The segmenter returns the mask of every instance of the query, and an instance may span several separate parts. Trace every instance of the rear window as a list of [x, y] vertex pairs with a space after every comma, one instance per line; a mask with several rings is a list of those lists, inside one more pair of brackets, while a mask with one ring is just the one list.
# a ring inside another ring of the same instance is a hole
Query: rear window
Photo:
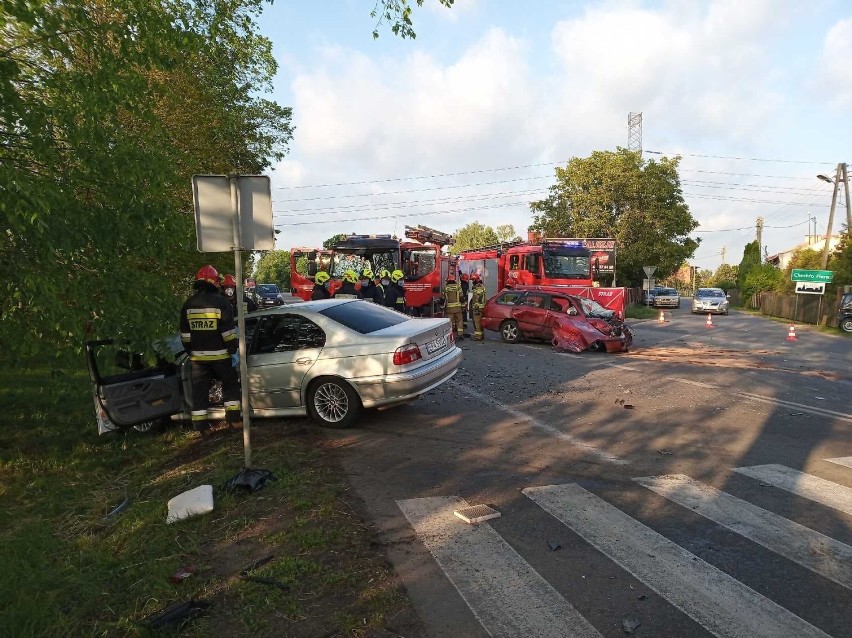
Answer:
[[280, 292], [278, 286], [274, 284], [260, 284], [256, 287], [258, 294], [277, 294]]
[[350, 329], [363, 334], [369, 334], [407, 321], [409, 317], [390, 309], [365, 301], [353, 301], [324, 309], [319, 313], [341, 324]]

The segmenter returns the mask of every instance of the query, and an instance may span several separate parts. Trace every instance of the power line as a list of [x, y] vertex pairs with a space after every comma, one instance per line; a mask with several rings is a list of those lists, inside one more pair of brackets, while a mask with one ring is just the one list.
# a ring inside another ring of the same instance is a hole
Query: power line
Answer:
[[[724, 229], [702, 230], [696, 230], [691, 232], [698, 233], [728, 232], [747, 230], [753, 230], [754, 226], [749, 226], [740, 228]], [[772, 226], [764, 225], [763, 228], [768, 228], [783, 229], [796, 227], [809, 222], [806, 219], [806, 221], [786, 226]]]
[[547, 166], [554, 166], [568, 163], [566, 160], [561, 162], [548, 162], [508, 167], [488, 169], [482, 169], [451, 173], [437, 174], [432, 175], [389, 178], [351, 182], [334, 183], [313, 185], [291, 186], [276, 187], [276, 190], [291, 190], [309, 188], [317, 188], [360, 185], [401, 181], [429, 179], [495, 172], [514, 170]]
[[766, 162], [775, 163], [788, 163], [818, 165], [831, 165], [837, 163], [827, 161], [819, 162], [815, 161], [795, 160], [770, 159], [766, 158], [755, 158], [731, 156], [714, 155], [704, 154], [676, 153], [671, 153], [660, 151], [646, 150], [645, 148], [644, 152], [654, 154], [669, 156], [694, 157], [746, 161]]

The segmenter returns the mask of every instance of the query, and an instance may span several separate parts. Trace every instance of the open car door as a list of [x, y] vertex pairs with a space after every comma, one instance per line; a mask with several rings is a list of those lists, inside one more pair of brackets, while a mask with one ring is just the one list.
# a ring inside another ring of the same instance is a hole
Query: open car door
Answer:
[[[141, 426], [182, 411], [183, 400], [180, 379], [175, 365], [163, 361], [152, 367], [146, 367], [141, 356], [122, 349], [111, 339], [85, 342], [87, 363], [93, 392], [100, 433], [124, 427]], [[115, 351], [114, 360], [107, 366], [103, 353]]]

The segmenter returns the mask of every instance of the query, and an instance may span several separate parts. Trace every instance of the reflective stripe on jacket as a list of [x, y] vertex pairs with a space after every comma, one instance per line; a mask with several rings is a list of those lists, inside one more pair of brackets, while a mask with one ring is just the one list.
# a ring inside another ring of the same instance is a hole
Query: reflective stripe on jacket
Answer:
[[444, 296], [446, 300], [446, 309], [452, 309], [461, 308], [462, 304], [461, 297], [461, 289], [459, 285], [455, 283], [452, 283], [445, 286]]

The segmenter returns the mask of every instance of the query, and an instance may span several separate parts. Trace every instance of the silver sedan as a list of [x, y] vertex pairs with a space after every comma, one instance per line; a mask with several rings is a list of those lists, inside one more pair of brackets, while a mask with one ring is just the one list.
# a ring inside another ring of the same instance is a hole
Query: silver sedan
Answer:
[[[321, 425], [342, 428], [352, 426], [363, 409], [385, 407], [407, 402], [445, 383], [455, 375], [463, 354], [455, 344], [449, 319], [414, 318], [364, 300], [332, 299], [294, 304], [249, 314], [245, 319], [248, 379], [253, 417], [282, 417], [308, 414]], [[147, 424], [166, 417], [187, 418], [191, 387], [190, 368], [184, 355], [178, 357], [177, 365], [135, 369], [107, 376], [98, 369], [96, 350], [112, 341], [86, 343], [100, 431]], [[224, 418], [223, 406], [211, 405], [210, 418]]]
[[723, 290], [719, 288], [698, 288], [692, 300], [691, 313], [710, 313], [727, 315], [729, 311], [729, 304], [727, 296]]

